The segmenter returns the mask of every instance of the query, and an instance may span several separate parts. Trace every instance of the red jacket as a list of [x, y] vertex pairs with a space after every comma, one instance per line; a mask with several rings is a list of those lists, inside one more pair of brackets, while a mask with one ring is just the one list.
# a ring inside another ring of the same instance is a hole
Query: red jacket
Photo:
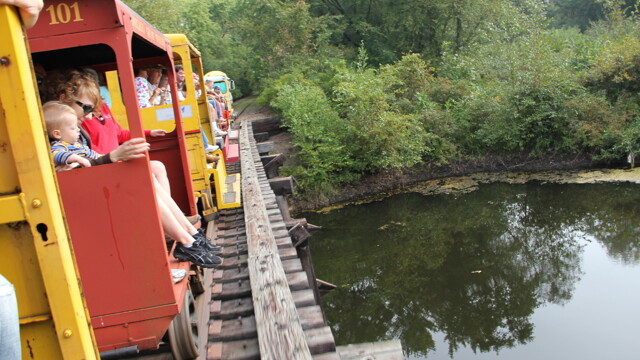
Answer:
[[[100, 118], [95, 116], [89, 120], [85, 120], [82, 124], [82, 128], [86, 131], [90, 138], [91, 142], [91, 148], [99, 154], [106, 154], [116, 149], [119, 145], [132, 138], [129, 130], [123, 129], [120, 126], [115, 120], [107, 104], [103, 102], [99, 110], [101, 114]], [[145, 135], [149, 137], [150, 131], [145, 129]]]

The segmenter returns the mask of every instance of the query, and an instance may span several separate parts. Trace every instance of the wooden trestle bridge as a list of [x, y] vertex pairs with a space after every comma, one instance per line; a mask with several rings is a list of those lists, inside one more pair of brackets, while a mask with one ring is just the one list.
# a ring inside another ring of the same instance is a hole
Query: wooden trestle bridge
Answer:
[[[294, 182], [293, 178], [279, 177], [278, 168], [283, 162], [283, 155], [268, 155], [274, 145], [269, 142], [256, 143], [256, 139], [268, 140], [268, 133], [254, 134], [251, 121], [242, 121], [241, 117], [236, 123], [240, 125], [239, 133], [240, 161], [227, 167], [227, 172], [242, 177], [242, 208], [222, 210], [218, 218], [207, 223], [207, 235], [214, 243], [223, 247], [222, 254], [223, 262], [217, 269], [205, 271], [205, 294], [199, 297], [199, 311], [209, 312], [209, 321], [193, 325], [200, 338], [200, 359], [214, 360], [223, 359], [310, 359], [323, 360], [346, 359], [404, 359], [401, 344], [398, 340], [336, 347], [331, 329], [327, 326], [320, 304], [320, 298], [308, 249], [309, 234], [308, 229], [314, 227], [302, 219], [291, 219], [284, 194], [293, 190]], [[172, 358], [169, 354], [154, 354], [151, 359]]]

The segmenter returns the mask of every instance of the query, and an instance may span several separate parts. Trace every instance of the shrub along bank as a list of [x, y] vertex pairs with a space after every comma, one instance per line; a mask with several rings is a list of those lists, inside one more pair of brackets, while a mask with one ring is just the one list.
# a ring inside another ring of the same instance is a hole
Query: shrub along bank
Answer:
[[292, 133], [292, 142], [297, 152], [284, 170], [298, 179], [302, 196], [313, 203], [324, 204], [347, 184], [352, 184], [367, 175], [397, 173], [413, 168], [432, 168], [449, 164], [456, 167], [466, 163], [482, 163], [484, 159], [507, 159], [544, 163], [546, 159], [581, 159], [580, 164], [596, 161], [620, 161], [632, 153], [640, 153], [640, 81], [640, 25], [632, 18], [621, 18], [616, 21], [602, 22], [583, 33], [573, 29], [552, 29], [532, 31], [507, 41], [490, 41], [451, 55], [444, 54], [437, 66], [429, 64], [420, 54], [408, 54], [395, 63], [374, 68], [367, 67], [367, 55], [362, 49], [353, 65], [337, 60], [321, 66], [294, 66], [270, 83], [261, 98], [282, 113], [284, 126]]

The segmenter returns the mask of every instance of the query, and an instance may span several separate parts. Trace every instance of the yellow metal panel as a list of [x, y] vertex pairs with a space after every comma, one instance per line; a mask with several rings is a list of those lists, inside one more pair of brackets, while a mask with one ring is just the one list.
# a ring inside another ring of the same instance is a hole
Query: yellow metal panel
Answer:
[[209, 189], [209, 186], [196, 188], [195, 185], [195, 181], [202, 182], [206, 176], [206, 165], [205, 155], [202, 141], [200, 133], [192, 133], [185, 136], [187, 144], [188, 158], [193, 181], [194, 181], [194, 191], [200, 191], [204, 189]]
[[[15, 187], [18, 182], [17, 173], [11, 148], [8, 143], [2, 142], [0, 145], [0, 194], [10, 194], [18, 192]], [[0, 139], [8, 139], [8, 134], [6, 129], [6, 125], [4, 122], [0, 122]], [[7, 41], [4, 34], [0, 29], [0, 42]]]
[[[168, 132], [174, 131], [176, 127], [174, 120], [162, 120], [167, 117], [173, 118], [173, 109], [172, 105], [163, 105], [140, 109], [144, 129], [148, 130], [157, 129], [162, 129]], [[127, 119], [126, 108], [123, 101], [120, 85], [118, 71], [109, 71], [105, 73], [107, 85], [111, 98], [112, 105], [110, 109], [116, 121], [122, 128], [127, 129], [129, 128]]]
[[128, 124], [126, 110], [123, 100], [117, 71], [105, 71], [106, 85], [110, 94], [112, 106], [111, 104], [110, 109], [115, 120], [123, 129], [128, 129]]
[[[0, 225], [0, 253], [2, 257], [0, 264], [0, 271], [14, 286], [18, 300], [20, 321], [24, 324], [33, 323], [31, 319], [45, 315], [47, 319], [51, 319], [49, 307], [45, 294], [46, 292], [34, 244], [34, 239], [30, 229], [26, 223]], [[47, 333], [41, 334], [31, 342], [38, 342], [45, 338], [55, 338], [55, 334], [51, 330]], [[21, 333], [28, 327], [21, 326]]]
[[7, 195], [5, 196], [0, 196], [0, 224], [16, 222], [26, 220], [26, 218], [23, 210], [22, 197], [19, 195]]
[[[213, 175], [216, 198], [216, 204], [219, 209], [226, 209], [241, 207], [241, 178], [239, 174], [231, 175], [234, 179], [234, 181], [228, 181], [230, 178], [226, 171], [226, 166], [224, 160], [224, 156], [221, 150], [216, 150], [213, 155], [218, 155], [219, 159], [216, 164], [216, 166], [208, 170]], [[235, 201], [225, 202], [225, 193], [236, 193]]]
[[9, 147], [15, 166], [13, 174], [1, 173], [3, 184], [13, 178], [15, 182], [13, 188], [24, 196], [26, 222], [0, 225], [0, 270], [16, 287], [20, 317], [26, 325], [21, 327], [21, 340], [25, 357], [44, 359], [95, 359], [99, 358], [79, 284], [79, 279], [65, 225], [51, 162], [30, 59], [25, 36], [14, 8], [2, 5], [0, 11], [0, 122], [7, 137], [0, 142]]
[[[176, 130], [176, 126], [173, 105], [160, 105], [151, 107], [139, 109], [142, 117], [143, 128], [147, 130], [158, 129], [166, 130], [167, 134]], [[181, 102], [180, 110], [181, 109], [183, 116], [188, 116], [192, 110]]]
[[[202, 64], [200, 54], [196, 48], [191, 44], [185, 35], [181, 34], [167, 34], [172, 46], [174, 57], [182, 63], [186, 76], [187, 81], [192, 81], [192, 76], [188, 75], [193, 72], [197, 73], [200, 78], [201, 87], [203, 91], [200, 97], [196, 99], [195, 87], [189, 83], [187, 87], [187, 95], [185, 100], [180, 103], [182, 108], [188, 107], [190, 116], [183, 116], [183, 127], [186, 132], [202, 130], [203, 125], [208, 125], [209, 121], [209, 114], [203, 78]], [[208, 172], [203, 142], [201, 132], [191, 133], [185, 135], [194, 191], [200, 192], [195, 196], [203, 198], [204, 202], [203, 207], [205, 212], [212, 209], [211, 186], [208, 180], [210, 176]], [[211, 136], [211, 132], [207, 132], [212, 146], [215, 139]]]
[[[50, 333], [54, 331], [54, 325], [50, 318], [46, 321], [34, 323], [27, 327], [21, 325], [21, 340], [23, 344], [22, 353], [23, 359], [58, 359], [63, 358], [59, 351], [53, 352], [50, 350], [59, 347], [58, 340], [54, 337], [41, 337], [42, 334]], [[65, 359], [82, 359], [79, 357], [65, 357]]]

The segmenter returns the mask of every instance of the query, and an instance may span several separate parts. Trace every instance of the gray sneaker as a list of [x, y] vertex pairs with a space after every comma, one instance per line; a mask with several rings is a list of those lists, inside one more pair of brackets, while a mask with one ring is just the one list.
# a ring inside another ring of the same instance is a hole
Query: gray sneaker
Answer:
[[215, 254], [220, 253], [223, 247], [212, 244], [211, 243], [206, 237], [203, 230], [202, 229], [198, 229], [198, 233], [192, 236], [195, 240], [195, 244], [200, 247], [205, 248], [206, 250]]
[[194, 242], [191, 248], [184, 247], [181, 243], [177, 243], [173, 254], [175, 258], [181, 261], [189, 261], [198, 266], [206, 268], [212, 268], [216, 266], [221, 264], [222, 260], [217, 256], [208, 251]]

